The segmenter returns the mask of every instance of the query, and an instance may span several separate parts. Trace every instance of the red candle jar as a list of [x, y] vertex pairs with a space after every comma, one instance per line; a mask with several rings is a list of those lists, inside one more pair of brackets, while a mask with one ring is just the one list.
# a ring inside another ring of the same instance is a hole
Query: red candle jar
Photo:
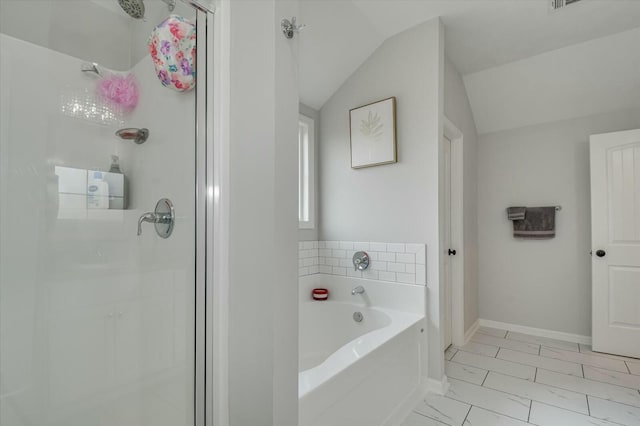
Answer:
[[313, 300], [323, 301], [327, 300], [329, 296], [329, 292], [327, 289], [321, 288], [316, 288], [312, 290], [312, 296]]

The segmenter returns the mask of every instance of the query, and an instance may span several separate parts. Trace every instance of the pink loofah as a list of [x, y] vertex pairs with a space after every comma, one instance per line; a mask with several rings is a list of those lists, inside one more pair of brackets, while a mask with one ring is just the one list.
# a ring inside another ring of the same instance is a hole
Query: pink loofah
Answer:
[[139, 97], [139, 91], [135, 76], [131, 74], [121, 75], [113, 74], [100, 79], [98, 83], [98, 90], [99, 94], [125, 110], [130, 111], [134, 109], [137, 105]]

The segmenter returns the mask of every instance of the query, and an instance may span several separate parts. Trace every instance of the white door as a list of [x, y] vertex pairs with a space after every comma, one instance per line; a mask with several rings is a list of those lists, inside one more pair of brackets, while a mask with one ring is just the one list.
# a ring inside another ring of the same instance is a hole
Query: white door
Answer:
[[446, 350], [452, 343], [452, 272], [450, 256], [453, 252], [451, 249], [451, 140], [443, 136], [444, 197], [443, 226], [443, 246], [445, 250], [443, 254], [443, 261], [445, 281], [444, 295], [445, 305], [444, 312], [445, 316], [444, 325], [444, 346]]
[[597, 351], [640, 358], [640, 129], [635, 130], [590, 136], [591, 170], [592, 246], [592, 319], [593, 349]]

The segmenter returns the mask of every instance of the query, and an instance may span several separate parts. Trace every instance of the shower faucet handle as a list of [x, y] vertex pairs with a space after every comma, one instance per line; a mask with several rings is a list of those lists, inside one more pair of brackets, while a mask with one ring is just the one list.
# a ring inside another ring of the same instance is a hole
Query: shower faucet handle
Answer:
[[161, 238], [167, 238], [171, 235], [175, 221], [175, 213], [172, 202], [168, 199], [164, 198], [157, 202], [154, 212], [147, 212], [140, 216], [138, 220], [137, 234], [139, 237], [142, 233], [142, 223], [145, 222], [154, 223], [156, 232]]
[[147, 212], [140, 216], [138, 220], [137, 234], [139, 237], [142, 233], [142, 223], [145, 222], [155, 223], [158, 219], [155, 213], [151, 212]]

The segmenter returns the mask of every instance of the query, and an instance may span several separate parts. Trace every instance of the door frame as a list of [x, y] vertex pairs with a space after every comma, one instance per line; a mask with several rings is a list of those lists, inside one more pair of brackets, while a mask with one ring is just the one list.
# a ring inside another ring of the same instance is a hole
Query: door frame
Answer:
[[443, 120], [443, 135], [451, 141], [451, 164], [450, 168], [451, 178], [450, 220], [451, 232], [451, 244], [457, 251], [455, 261], [451, 262], [451, 330], [452, 344], [456, 346], [464, 346], [465, 342], [464, 315], [464, 213], [463, 188], [464, 164], [463, 147], [464, 136], [461, 130], [444, 115]]

